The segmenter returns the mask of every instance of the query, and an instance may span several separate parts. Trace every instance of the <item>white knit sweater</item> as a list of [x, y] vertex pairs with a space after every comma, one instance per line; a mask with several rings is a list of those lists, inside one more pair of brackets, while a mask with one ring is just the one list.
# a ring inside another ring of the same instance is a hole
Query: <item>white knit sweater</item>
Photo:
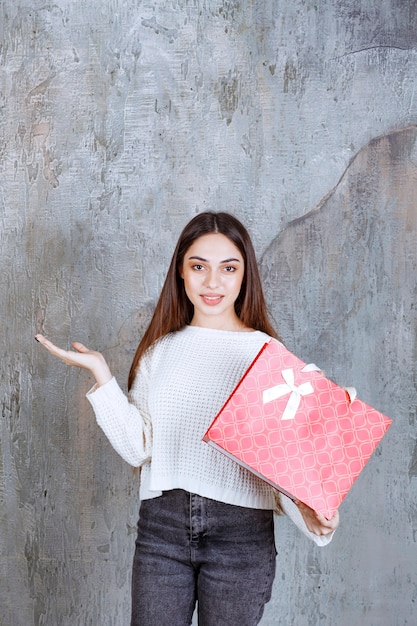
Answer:
[[[150, 348], [141, 360], [129, 397], [125, 396], [114, 378], [102, 387], [95, 386], [87, 395], [96, 415], [98, 423], [117, 452], [132, 466], [141, 466], [140, 499], [157, 498], [163, 491], [179, 488], [226, 503], [253, 508], [275, 509], [276, 490], [229, 458], [202, 441], [203, 435], [261, 348], [271, 338], [260, 331], [246, 332], [235, 332], [188, 326], [180, 331], [166, 335]], [[282, 495], [281, 500], [284, 509], [302, 531], [319, 545], [326, 545], [331, 538], [317, 537], [308, 531], [297, 508], [291, 500]]]

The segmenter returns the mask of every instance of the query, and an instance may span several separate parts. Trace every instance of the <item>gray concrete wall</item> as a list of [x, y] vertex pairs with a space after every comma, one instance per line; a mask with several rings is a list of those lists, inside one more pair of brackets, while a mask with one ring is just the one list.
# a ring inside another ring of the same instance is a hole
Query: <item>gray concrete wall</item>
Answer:
[[179, 230], [198, 210], [231, 209], [248, 225], [258, 251], [270, 309], [286, 344], [306, 360], [314, 360], [341, 384], [355, 384], [361, 397], [395, 419], [393, 427], [342, 506], [342, 525], [330, 547], [320, 550], [303, 539], [284, 518], [277, 522], [278, 569], [273, 597], [266, 610], [262, 625], [329, 626], [399, 626], [416, 623], [417, 514], [416, 377], [416, 146], [417, 4], [398, 0], [295, 1], [273, 0], [73, 1], [3, 0], [0, 5], [0, 184], [1, 333], [0, 389], [0, 621], [3, 626], [80, 625], [121, 626], [128, 623], [130, 567], [138, 505], [138, 477], [113, 451], [96, 425], [84, 395], [92, 382], [85, 373], [67, 369], [40, 350], [32, 336], [40, 330], [65, 347], [75, 338], [103, 351], [123, 385], [132, 355], [156, 298]]

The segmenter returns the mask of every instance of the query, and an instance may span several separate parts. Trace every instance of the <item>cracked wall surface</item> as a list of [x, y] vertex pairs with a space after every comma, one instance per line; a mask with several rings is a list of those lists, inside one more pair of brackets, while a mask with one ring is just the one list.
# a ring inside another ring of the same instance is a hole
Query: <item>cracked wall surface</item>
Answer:
[[277, 520], [278, 567], [273, 596], [263, 616], [262, 625], [331, 626], [400, 626], [416, 622], [415, 564], [417, 555], [416, 466], [416, 328], [417, 152], [416, 145], [417, 4], [398, 0], [325, 0], [321, 2], [270, 0], [75, 1], [5, 0], [0, 5], [0, 227], [2, 354], [0, 365], [0, 625], [10, 626], [52, 624], [118, 626], [128, 623], [130, 569], [138, 507], [138, 476], [114, 452], [97, 427], [85, 395], [92, 382], [85, 373], [68, 369], [41, 351], [32, 336], [39, 330], [64, 347], [77, 339], [103, 352], [124, 388], [130, 361], [157, 298], [178, 232], [196, 212], [208, 209], [232, 211], [248, 225], [258, 252], [268, 303], [282, 338], [302, 359], [315, 361], [340, 384], [355, 384], [361, 397], [392, 417], [395, 423], [341, 509], [342, 525], [330, 547], [318, 551], [284, 519]]

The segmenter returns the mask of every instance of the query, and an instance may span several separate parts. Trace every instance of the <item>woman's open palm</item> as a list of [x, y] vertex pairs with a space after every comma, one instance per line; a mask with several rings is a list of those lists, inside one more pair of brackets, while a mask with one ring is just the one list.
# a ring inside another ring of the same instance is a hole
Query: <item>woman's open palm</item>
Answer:
[[36, 334], [35, 339], [42, 345], [54, 356], [58, 358], [68, 365], [77, 367], [89, 370], [95, 377], [99, 385], [102, 385], [109, 381], [112, 377], [110, 370], [103, 356], [100, 352], [94, 351], [89, 349], [80, 342], [75, 342], [71, 344], [74, 350], [65, 350], [58, 347], [41, 334]]

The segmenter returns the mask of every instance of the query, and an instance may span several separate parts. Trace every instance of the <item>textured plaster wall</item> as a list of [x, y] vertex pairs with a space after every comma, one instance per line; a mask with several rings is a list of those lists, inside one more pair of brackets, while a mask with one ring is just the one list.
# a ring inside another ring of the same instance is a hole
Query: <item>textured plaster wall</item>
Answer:
[[394, 425], [341, 508], [342, 526], [331, 545], [323, 551], [309, 544], [284, 518], [277, 522], [278, 567], [273, 597], [265, 612], [262, 625], [327, 626], [399, 626], [416, 623], [417, 510], [416, 381], [417, 117], [417, 3], [399, 0], [325, 1], [285, 0], [72, 1], [2, 0], [0, 7], [0, 312], [2, 320], [0, 374], [0, 625], [123, 625], [128, 623], [130, 568], [138, 506], [138, 476], [115, 454], [96, 425], [84, 395], [92, 382], [85, 373], [67, 369], [39, 349], [32, 336], [40, 330], [64, 347], [76, 338], [103, 352], [123, 385], [132, 355], [158, 293], [178, 232], [191, 216], [204, 209], [230, 209], [248, 225], [257, 248], [271, 312], [286, 343], [304, 359], [317, 361], [338, 383], [356, 385], [362, 398], [394, 418]]

